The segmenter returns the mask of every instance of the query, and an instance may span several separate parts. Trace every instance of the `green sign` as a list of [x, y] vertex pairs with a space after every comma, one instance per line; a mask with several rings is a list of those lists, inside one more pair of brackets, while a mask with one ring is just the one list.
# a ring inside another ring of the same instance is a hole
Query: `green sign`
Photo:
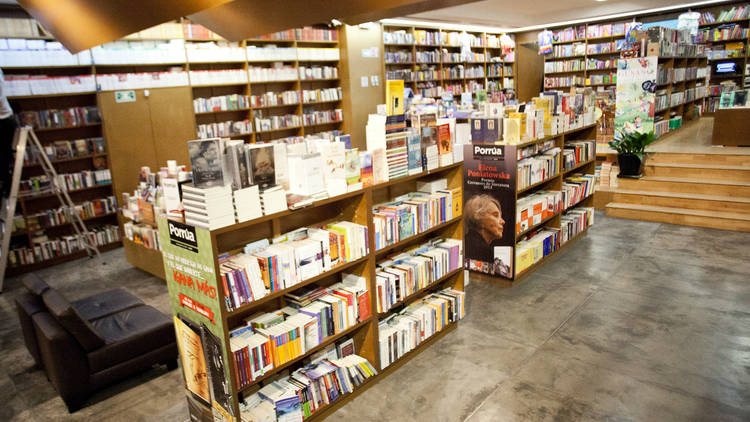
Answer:
[[218, 286], [209, 231], [184, 224], [160, 218], [159, 225], [166, 279], [180, 352], [191, 421], [209, 422], [220, 421], [234, 422], [234, 413], [228, 356], [225, 346], [224, 333], [220, 307], [222, 292]]
[[136, 100], [136, 95], [134, 90], [131, 90], [127, 91], [116, 91], [115, 93], [115, 97], [116, 103], [129, 102], [135, 102]]

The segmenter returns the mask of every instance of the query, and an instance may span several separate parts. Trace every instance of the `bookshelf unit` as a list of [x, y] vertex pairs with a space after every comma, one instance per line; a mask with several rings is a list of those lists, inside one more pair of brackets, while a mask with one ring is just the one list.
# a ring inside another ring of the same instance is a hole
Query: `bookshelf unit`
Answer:
[[[52, 223], [39, 223], [39, 227], [30, 229], [37, 214], [50, 210], [57, 210], [62, 206], [54, 193], [36, 193], [38, 194], [19, 195], [16, 215], [23, 218], [26, 229], [14, 231], [12, 235], [11, 246], [27, 246], [33, 249], [34, 238], [42, 234], [52, 239], [75, 234], [72, 222]], [[78, 93], [39, 95], [9, 96], [8, 99], [15, 113], [27, 111], [35, 111], [97, 105], [97, 100], [94, 92], [76, 92]], [[43, 147], [54, 148], [54, 141], [72, 141], [76, 139], [102, 137], [102, 123], [89, 123], [65, 127], [37, 128], [35, 132]], [[98, 152], [93, 149], [86, 154], [68, 156], [50, 159], [58, 174], [73, 173], [109, 167], [109, 150], [104, 141], [104, 151]], [[56, 76], [68, 76], [94, 73], [93, 66], [76, 66], [50, 69], [27, 67], [3, 68], [6, 78], [20, 74], [29, 75], [50, 74]], [[6, 276], [14, 276], [87, 256], [86, 250], [71, 253], [25, 264], [9, 265], [6, 271]], [[68, 192], [74, 204], [80, 204], [86, 201], [102, 199], [113, 195], [113, 183], [104, 183], [78, 189], [70, 189]], [[81, 218], [87, 226], [98, 225], [117, 225], [117, 212], [102, 212]], [[24, 162], [21, 180], [44, 175], [43, 170], [39, 162]], [[120, 246], [121, 241], [99, 246], [99, 251], [107, 251]]]
[[[305, 113], [330, 112], [342, 108], [342, 97], [340, 93], [333, 99], [327, 97], [320, 101], [303, 101], [303, 91], [341, 88], [339, 58], [298, 57], [298, 49], [325, 48], [339, 50], [338, 30], [333, 28], [327, 37], [308, 28], [287, 31], [240, 42], [234, 54], [227, 54], [215, 57], [195, 54], [192, 47], [223, 40], [215, 34], [182, 18], [179, 22], [168, 23], [125, 37], [119, 41], [168, 43], [174, 40], [185, 44], [161, 59], [143, 55], [143, 60], [139, 60], [137, 55], [127, 55], [128, 59], [97, 60], [90, 51], [88, 64], [47, 64], [43, 61], [28, 60], [24, 63], [0, 63], [7, 78], [14, 75], [81, 76], [95, 78], [97, 87], [93, 90], [81, 92], [9, 96], [14, 112], [52, 108], [64, 108], [87, 105], [97, 105], [102, 111], [100, 94], [109, 92], [135, 90], [139, 100], [148, 95], [145, 90], [162, 88], [185, 87], [190, 90], [191, 100], [236, 94], [246, 96], [258, 96], [272, 92], [295, 91], [299, 99], [293, 104], [248, 106], [230, 110], [195, 112], [192, 104], [181, 101], [164, 101], [158, 107], [190, 107], [189, 113], [194, 115], [193, 139], [199, 138], [197, 125], [234, 121], [246, 121], [249, 129], [241, 132], [224, 135], [247, 142], [266, 142], [283, 137], [308, 135], [342, 128], [343, 117], [329, 121], [304, 122]], [[58, 140], [70, 140], [104, 135], [104, 124], [110, 116], [102, 112], [102, 123], [87, 124], [72, 128], [45, 128], [35, 130], [44, 145]], [[157, 78], [149, 85], [103, 87], [98, 78], [111, 74], [128, 76], [158, 72], [162, 78], [166, 75], [184, 74], [184, 79], [162, 83]], [[160, 266], [153, 251], [126, 240], [126, 255], [131, 264], [158, 276]], [[114, 187], [110, 184], [104, 196], [105, 186], [81, 192], [70, 192], [74, 202], [112, 195], [116, 192], [131, 191], [126, 181], [132, 178], [134, 174], [120, 174], [113, 170]], [[215, 82], [196, 81], [191, 75], [192, 71], [233, 70], [244, 74], [243, 81]], [[250, 67], [271, 68], [280, 63], [289, 68], [290, 77], [286, 80], [254, 81], [249, 73]], [[266, 47], [272, 45], [294, 49], [294, 57], [278, 60], [271, 58], [250, 58], [246, 47]], [[108, 159], [108, 149], [105, 153], [57, 161], [55, 165], [59, 172], [90, 168], [93, 160]], [[290, 115], [297, 120], [295, 124], [258, 131], [255, 126], [255, 117], [270, 117]], [[52, 198], [34, 197], [22, 201], [19, 205], [19, 214], [25, 215], [53, 206]], [[335, 68], [334, 77], [304, 78], [299, 70], [301, 66]], [[40, 268], [39, 264], [27, 267], [9, 267], [8, 276]], [[129, 159], [139, 161], [140, 154], [144, 155], [142, 162], [150, 162], [145, 152], [135, 149]], [[17, 244], [22, 238], [31, 243], [31, 234], [20, 232], [13, 235]], [[24, 167], [24, 175], [35, 175], [42, 170], [37, 166]], [[97, 217], [97, 222], [117, 223], [116, 215]], [[49, 261], [51, 265], [80, 257], [74, 254]], [[17, 37], [45, 41], [55, 41], [51, 36]], [[63, 233], [65, 229], [61, 226], [52, 228], [55, 233]], [[151, 257], [146, 262], [144, 256]]]
[[[607, 87], [616, 85], [616, 78], [612, 78], [617, 72], [616, 62], [610, 62], [619, 58], [620, 52], [614, 47], [617, 40], [624, 39], [625, 34], [613, 34], [605, 36], [595, 36], [589, 37], [589, 27], [597, 27], [602, 24], [582, 24], [575, 27], [564, 40], [553, 41], [553, 53], [544, 56], [544, 89], [555, 89], [566, 88], [574, 85], [596, 87]], [[610, 51], [604, 52], [590, 51], [589, 46], [599, 45], [609, 43], [612, 47]], [[557, 50], [569, 44], [576, 54], [564, 55], [557, 55]], [[569, 83], [562, 83], [551, 78], [577, 78]], [[582, 55], [575, 51], [575, 45], [582, 45]], [[593, 63], [603, 62], [602, 66], [591, 67]]]
[[[658, 98], [660, 92], [666, 92], [666, 97], [668, 101], [666, 107], [655, 107], [655, 117], [661, 117], [661, 122], [668, 121], [675, 118], [681, 118], [681, 123], [677, 128], [682, 127], [682, 122], [698, 118], [695, 114], [695, 106], [700, 104], [705, 105], [705, 101], [708, 93], [708, 76], [704, 77], [686, 77], [679, 81], [668, 81], [664, 83], [657, 83], [656, 91]], [[706, 57], [668, 57], [660, 56], [658, 59], [658, 73], [665, 69], [695, 68], [699, 69], [707, 66], [708, 61]], [[672, 94], [681, 92], [686, 93], [692, 90], [692, 98], [687, 99], [687, 94], [682, 101], [673, 103], [671, 99]], [[660, 123], [655, 121], [655, 131], [657, 137], [674, 130], [669, 123], [666, 131], [662, 129], [656, 131], [656, 125]], [[701, 81], [703, 88], [706, 92], [699, 95], [696, 88]]]
[[[593, 124], [559, 134], [528, 142], [518, 147], [542, 143], [554, 139], [555, 147], [560, 148], [558, 172], [541, 182], [516, 190], [516, 203], [521, 198], [540, 190], [549, 190], [558, 191], [562, 189], [565, 178], [576, 174], [594, 175], [596, 162], [595, 148], [591, 159], [577, 164], [569, 168], [565, 168], [562, 156], [562, 150], [567, 141], [589, 140], [593, 141], [595, 146], [597, 124]], [[516, 234], [516, 249], [521, 240], [528, 234], [543, 227], [561, 228], [561, 218], [565, 213], [578, 207], [593, 207], [594, 190], [588, 195], [575, 203]], [[521, 272], [517, 274], [517, 257], [514, 255], [514, 273], [513, 282], [521, 281], [545, 263], [553, 256], [574, 242], [585, 234], [588, 227], [558, 246], [555, 251], [542, 258]]]
[[[241, 251], [246, 243], [279, 235], [298, 228], [338, 221], [350, 221], [368, 227], [369, 254], [359, 259], [337, 265], [327, 271], [288, 288], [272, 292], [266, 296], [230, 311], [223, 300], [218, 301], [221, 323], [223, 334], [221, 341], [228, 355], [228, 372], [235, 375], [235, 364], [230, 351], [229, 332], [241, 325], [242, 320], [258, 312], [279, 310], [286, 305], [285, 295], [302, 287], [311, 285], [328, 286], [340, 281], [342, 273], [355, 274], [366, 279], [371, 311], [369, 317], [325, 339], [318, 345], [299, 356], [272, 369], [241, 388], [235, 376], [230, 376], [229, 384], [234, 412], [238, 414], [240, 401], [257, 387], [271, 381], [282, 372], [300, 365], [315, 352], [346, 338], [353, 338], [356, 355], [366, 358], [380, 373], [355, 390], [319, 410], [306, 420], [320, 420], [408, 361], [443, 336], [457, 327], [458, 321], [449, 324], [383, 370], [380, 366], [378, 331], [378, 322], [440, 288], [451, 288], [464, 291], [464, 268], [459, 268], [406, 297], [386, 312], [378, 313], [375, 274], [377, 264], [388, 256], [420, 243], [436, 238], [463, 239], [463, 222], [460, 216], [379, 250], [375, 249], [373, 205], [391, 200], [404, 193], [416, 190], [417, 181], [438, 178], [447, 178], [449, 188], [461, 187], [463, 183], [463, 168], [461, 162], [419, 174], [394, 180], [315, 202], [312, 206], [294, 210], [287, 210], [218, 229], [209, 232], [213, 267], [209, 266], [219, 280], [219, 255]], [[172, 283], [179, 284], [169, 273], [168, 284], [172, 295]], [[219, 281], [219, 297], [222, 288]]]
[[[415, 94], [421, 94], [425, 97], [440, 98], [437, 87], [444, 91], [450, 89], [457, 97], [462, 92], [474, 92], [480, 89], [485, 89], [489, 92], [509, 88], [517, 89], [515, 75], [517, 70], [514, 51], [512, 60], [505, 60], [497, 43], [498, 34], [479, 32], [466, 32], [472, 37], [471, 48], [474, 61], [463, 61], [460, 56], [461, 48], [456, 39], [455, 32], [450, 27], [432, 28], [413, 26], [397, 26], [384, 24], [382, 30], [384, 34], [383, 43], [383, 66], [385, 70], [386, 80], [403, 79], [406, 87], [411, 88]], [[403, 31], [412, 37], [410, 41], [386, 42], [386, 32]], [[419, 42], [414, 36], [417, 31], [435, 32], [438, 43]]]

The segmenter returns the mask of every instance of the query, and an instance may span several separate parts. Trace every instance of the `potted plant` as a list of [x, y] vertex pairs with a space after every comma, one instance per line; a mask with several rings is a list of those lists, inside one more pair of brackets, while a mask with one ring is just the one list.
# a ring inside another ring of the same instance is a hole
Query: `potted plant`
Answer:
[[655, 141], [655, 137], [653, 132], [644, 133], [637, 131], [633, 131], [624, 134], [621, 138], [609, 142], [609, 146], [618, 153], [618, 162], [620, 170], [619, 177], [640, 177], [642, 173], [643, 161], [646, 147]]

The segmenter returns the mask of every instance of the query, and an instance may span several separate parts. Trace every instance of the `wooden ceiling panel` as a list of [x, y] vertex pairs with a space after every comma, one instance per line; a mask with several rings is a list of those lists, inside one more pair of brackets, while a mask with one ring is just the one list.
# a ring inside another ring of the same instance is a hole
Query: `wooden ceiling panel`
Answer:
[[19, 4], [48, 30], [73, 53], [121, 38], [126, 35], [209, 8], [218, 6], [231, 0], [18, 0]]
[[357, 24], [390, 17], [397, 17], [408, 14], [474, 2], [475, 0], [320, 0], [316, 1], [302, 0], [268, 1], [262, 0], [235, 0], [224, 4], [189, 16], [192, 21], [199, 23], [229, 40], [236, 41], [274, 32], [302, 26], [328, 22], [333, 18], [349, 24]]

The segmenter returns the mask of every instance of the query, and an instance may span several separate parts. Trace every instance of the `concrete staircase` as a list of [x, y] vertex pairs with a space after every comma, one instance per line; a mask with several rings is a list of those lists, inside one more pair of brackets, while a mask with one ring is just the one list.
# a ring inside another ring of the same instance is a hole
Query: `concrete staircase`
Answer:
[[617, 189], [614, 193], [613, 201], [607, 205], [606, 211], [608, 216], [641, 220], [750, 232], [750, 155], [691, 154], [675, 153], [656, 153], [649, 156], [645, 164], [644, 175], [641, 179], [619, 179]]

